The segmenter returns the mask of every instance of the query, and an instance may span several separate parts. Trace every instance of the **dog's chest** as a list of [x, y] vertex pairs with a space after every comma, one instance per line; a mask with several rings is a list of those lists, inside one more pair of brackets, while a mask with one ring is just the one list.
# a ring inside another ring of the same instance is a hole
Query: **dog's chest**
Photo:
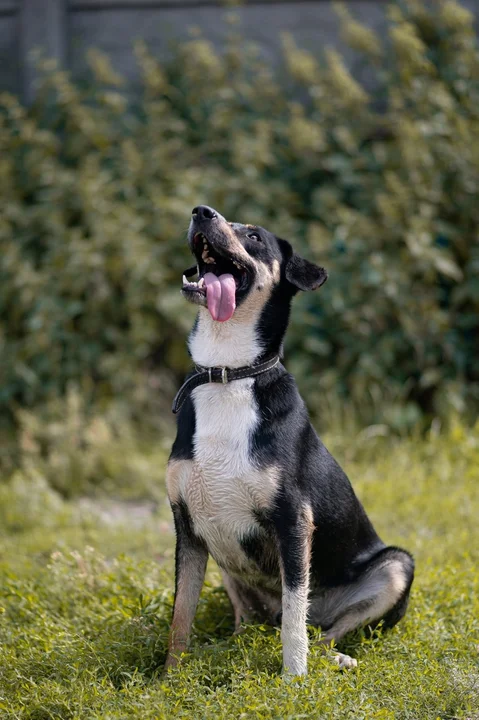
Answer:
[[251, 454], [250, 446], [251, 438], [258, 421], [258, 411], [253, 392], [254, 379], [248, 378], [225, 385], [207, 384], [193, 390], [193, 400], [195, 411], [194, 457], [196, 462], [209, 479], [221, 484], [236, 477], [245, 479], [256, 469]]
[[181, 493], [187, 505], [196, 533], [205, 540], [211, 554], [219, 564], [232, 570], [244, 571], [249, 562], [242, 548], [242, 540], [262, 532], [257, 521], [257, 513], [270, 506], [278, 484], [278, 474], [276, 468], [259, 468], [251, 455], [251, 439], [259, 418], [253, 391], [254, 379], [248, 378], [225, 386], [210, 384], [196, 388], [193, 393], [195, 412], [194, 456], [191, 474], [184, 482]]

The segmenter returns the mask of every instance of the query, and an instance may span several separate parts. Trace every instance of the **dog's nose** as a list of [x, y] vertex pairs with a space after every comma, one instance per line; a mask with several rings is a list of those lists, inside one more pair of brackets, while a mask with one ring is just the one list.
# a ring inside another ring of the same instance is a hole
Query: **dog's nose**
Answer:
[[200, 220], [211, 220], [217, 217], [217, 212], [213, 208], [206, 206], [201, 205], [194, 208], [192, 212], [193, 218]]

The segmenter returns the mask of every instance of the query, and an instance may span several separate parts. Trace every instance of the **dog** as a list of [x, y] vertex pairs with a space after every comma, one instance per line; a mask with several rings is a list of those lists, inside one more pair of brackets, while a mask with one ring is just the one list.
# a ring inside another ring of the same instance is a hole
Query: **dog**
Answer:
[[[175, 398], [174, 409], [177, 414], [177, 433], [168, 463], [166, 483], [176, 531], [176, 574], [174, 607], [165, 669], [175, 665], [187, 645], [210, 554], [222, 571], [223, 581], [234, 610], [236, 631], [246, 622], [281, 624], [283, 673], [298, 676], [306, 674], [308, 649], [307, 623], [321, 628], [324, 651], [353, 629], [382, 621], [385, 627], [393, 627], [405, 614], [415, 570], [412, 556], [400, 547], [386, 546], [378, 536], [346, 476], [315, 433], [294, 380], [281, 363], [283, 340], [288, 324], [292, 299], [300, 291], [314, 291], [327, 280], [327, 271], [296, 254], [289, 243], [261, 227], [228, 222], [221, 214], [206, 205], [194, 208], [187, 238], [197, 264], [183, 275], [182, 295], [200, 308], [189, 340], [189, 351], [196, 366]], [[342, 653], [334, 653], [334, 661], [342, 668], [355, 667], [358, 661]], [[186, 279], [196, 273], [197, 281]]]

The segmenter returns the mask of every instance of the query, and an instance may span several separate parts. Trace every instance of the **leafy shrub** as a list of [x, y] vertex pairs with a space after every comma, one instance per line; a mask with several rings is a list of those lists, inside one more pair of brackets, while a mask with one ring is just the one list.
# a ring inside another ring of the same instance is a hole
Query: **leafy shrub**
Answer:
[[[69, 387], [65, 399], [55, 399], [35, 412], [22, 410], [17, 413], [18, 429], [18, 449], [10, 463], [14, 467], [20, 467], [25, 476], [38, 475], [61, 496], [69, 498], [81, 495], [111, 492], [125, 499], [163, 499], [164, 471], [166, 461], [165, 442], [155, 437], [146, 439], [136, 424], [132, 424], [116, 404], [112, 404], [107, 412], [100, 414], [97, 408], [92, 409], [87, 407], [83, 397], [78, 390]], [[8, 471], [8, 464], [4, 461], [3, 465]]]
[[74, 85], [66, 73], [43, 61], [44, 80], [35, 104], [27, 110], [12, 96], [2, 95], [0, 113], [0, 188], [4, 209], [0, 217], [0, 350], [2, 358], [0, 401], [3, 408], [30, 406], [64, 392], [69, 382], [88, 379], [91, 397], [133, 397], [139, 407], [151, 409], [151, 398], [171, 397], [174, 383], [189, 365], [183, 338], [193, 316], [178, 292], [182, 270], [188, 261], [184, 239], [190, 209], [201, 201], [217, 207], [229, 218], [262, 224], [294, 241], [297, 247], [329, 268], [331, 278], [324, 290], [298, 301], [287, 347], [287, 359], [314, 411], [319, 411], [328, 392], [350, 397], [365, 421], [384, 421], [398, 428], [414, 424], [420, 413], [433, 414], [464, 409], [466, 396], [476, 407], [479, 399], [479, 203], [479, 53], [471, 14], [451, 0], [429, 5], [414, 1], [389, 8], [388, 39], [384, 42], [340, 9], [345, 40], [360, 53], [370, 72], [372, 92], [358, 84], [338, 54], [328, 50], [323, 61], [298, 48], [290, 36], [284, 39], [284, 67], [277, 71], [264, 62], [255, 48], [233, 33], [222, 53], [198, 36], [180, 47], [173, 61], [162, 65], [140, 44], [135, 48], [143, 77], [143, 94], [136, 99], [99, 52], [89, 54], [95, 82], [87, 88]]
[[12, 533], [23, 532], [34, 527], [50, 528], [62, 518], [70, 519], [68, 511], [65, 507], [60, 496], [53, 490], [37, 468], [30, 466], [25, 472], [16, 471], [7, 483], [0, 483], [0, 517], [2, 533]]

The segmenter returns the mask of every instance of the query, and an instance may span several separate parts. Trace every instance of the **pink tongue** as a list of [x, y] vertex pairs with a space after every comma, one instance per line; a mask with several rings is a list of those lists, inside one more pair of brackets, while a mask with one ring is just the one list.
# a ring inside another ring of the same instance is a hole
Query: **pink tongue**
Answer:
[[234, 312], [236, 305], [236, 287], [234, 277], [230, 274], [223, 274], [218, 277], [212, 273], [206, 273], [204, 279], [207, 296], [207, 306], [212, 318], [216, 321], [224, 322], [230, 319]]

